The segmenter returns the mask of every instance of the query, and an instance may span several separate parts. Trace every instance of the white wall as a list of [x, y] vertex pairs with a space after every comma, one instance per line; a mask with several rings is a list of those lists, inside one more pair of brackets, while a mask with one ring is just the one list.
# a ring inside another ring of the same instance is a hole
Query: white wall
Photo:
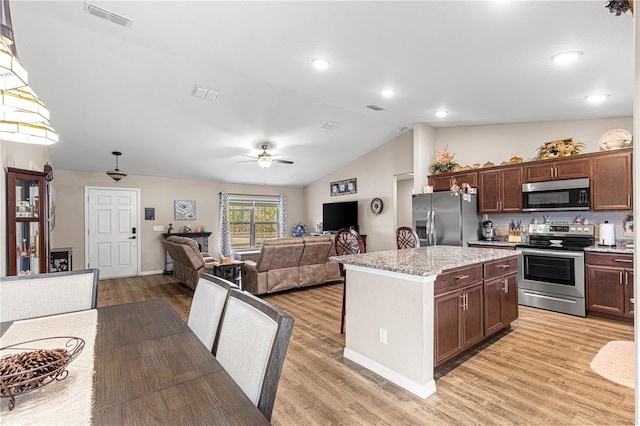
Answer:
[[[413, 132], [407, 132], [339, 169], [305, 187], [304, 192], [304, 200], [305, 222], [309, 229], [315, 229], [315, 224], [322, 221], [322, 205], [329, 202], [358, 201], [358, 219], [361, 234], [367, 235], [367, 252], [394, 249], [395, 245], [395, 235], [394, 218], [395, 208], [392, 204], [395, 183], [394, 176], [413, 171]], [[330, 182], [351, 178], [357, 178], [357, 194], [330, 196]], [[375, 215], [371, 212], [370, 205], [371, 200], [376, 197], [382, 198], [384, 209], [379, 215]]]

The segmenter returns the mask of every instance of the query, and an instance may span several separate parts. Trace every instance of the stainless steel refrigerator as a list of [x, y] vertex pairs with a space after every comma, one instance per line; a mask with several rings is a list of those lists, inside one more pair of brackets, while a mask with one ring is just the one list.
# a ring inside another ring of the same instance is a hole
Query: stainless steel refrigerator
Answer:
[[479, 240], [481, 231], [476, 194], [460, 194], [456, 196], [452, 196], [450, 191], [413, 195], [412, 212], [413, 227], [420, 239], [420, 246], [441, 245], [465, 246], [468, 240]]

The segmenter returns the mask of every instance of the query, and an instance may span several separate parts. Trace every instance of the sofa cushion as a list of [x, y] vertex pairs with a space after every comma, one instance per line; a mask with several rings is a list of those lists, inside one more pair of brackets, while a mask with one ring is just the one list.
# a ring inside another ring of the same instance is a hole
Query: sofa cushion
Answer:
[[264, 272], [275, 269], [279, 269], [298, 266], [302, 252], [304, 247], [304, 243], [302, 239], [294, 237], [290, 238], [268, 239], [263, 242], [260, 254], [256, 263], [258, 272]]

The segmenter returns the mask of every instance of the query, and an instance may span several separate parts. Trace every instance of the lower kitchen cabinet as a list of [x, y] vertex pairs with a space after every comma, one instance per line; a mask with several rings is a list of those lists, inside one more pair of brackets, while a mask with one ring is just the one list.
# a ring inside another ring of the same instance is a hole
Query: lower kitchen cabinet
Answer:
[[474, 285], [436, 295], [434, 299], [435, 315], [435, 366], [453, 357], [482, 340], [484, 336], [483, 317], [483, 286], [481, 282]]
[[490, 279], [485, 281], [485, 335], [488, 336], [510, 325], [513, 320], [517, 319], [518, 314], [517, 283], [517, 275], [513, 273], [502, 277]]
[[628, 254], [602, 253], [588, 252], [586, 258], [586, 287], [587, 313], [593, 315], [628, 321], [634, 317], [633, 288], [633, 256]]

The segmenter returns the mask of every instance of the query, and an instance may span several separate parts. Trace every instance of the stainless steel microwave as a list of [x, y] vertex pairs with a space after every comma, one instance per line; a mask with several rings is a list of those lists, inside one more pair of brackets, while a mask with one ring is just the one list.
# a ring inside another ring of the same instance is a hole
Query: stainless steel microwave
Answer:
[[527, 212], [544, 211], [573, 210], [590, 210], [591, 206], [590, 191], [590, 180], [587, 178], [579, 179], [561, 180], [544, 182], [528, 183], [522, 185], [523, 211]]

